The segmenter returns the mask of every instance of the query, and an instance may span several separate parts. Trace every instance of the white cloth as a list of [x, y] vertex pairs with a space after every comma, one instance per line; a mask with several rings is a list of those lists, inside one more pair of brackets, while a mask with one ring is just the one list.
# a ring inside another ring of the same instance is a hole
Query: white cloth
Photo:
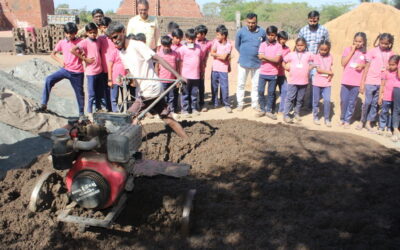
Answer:
[[131, 34], [135, 35], [139, 33], [143, 33], [146, 37], [146, 45], [153, 49], [160, 45], [160, 39], [158, 21], [156, 17], [154, 16], [150, 16], [145, 20], [144, 20], [138, 15], [133, 17], [129, 20], [126, 32], [127, 35]]
[[[141, 41], [129, 40], [129, 44], [126, 50], [120, 50], [120, 56], [125, 68], [129, 69], [130, 73], [133, 77], [148, 78], [158, 78], [158, 77], [154, 70], [154, 66], [152, 58], [156, 53], [152, 50]], [[146, 99], [150, 99], [158, 97], [162, 92], [163, 88], [161, 82], [152, 80], [138, 80], [137, 82], [139, 86], [138, 92], [140, 96]]]
[[248, 74], [249, 74], [250, 72], [252, 85], [251, 90], [251, 106], [256, 109], [259, 105], [258, 104], [258, 90], [259, 72], [259, 68], [247, 68], [243, 67], [238, 64], [238, 76], [237, 87], [237, 91], [236, 93], [238, 106], [243, 106], [244, 104], [245, 87]]

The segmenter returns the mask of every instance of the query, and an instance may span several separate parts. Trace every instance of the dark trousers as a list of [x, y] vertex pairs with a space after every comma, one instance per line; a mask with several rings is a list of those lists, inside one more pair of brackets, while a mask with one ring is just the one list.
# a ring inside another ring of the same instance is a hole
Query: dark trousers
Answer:
[[[285, 102], [287, 91], [287, 81], [285, 76], [277, 76], [277, 84], [275, 84], [279, 87], [280, 95], [280, 103], [279, 107], [278, 112], [283, 113], [284, 109]], [[273, 104], [273, 108], [272, 108], [275, 112], [276, 100], [276, 95]]]
[[[286, 99], [285, 101], [284, 116], [288, 118], [289, 114], [294, 105], [294, 112], [295, 116], [300, 114], [300, 110], [304, 101], [304, 98], [307, 87], [307, 85], [300, 85], [288, 84], [287, 91]], [[294, 102], [296, 102], [295, 106]]]
[[102, 98], [104, 98], [104, 86], [103, 77], [101, 73], [97, 75], [87, 75], [87, 79], [88, 97], [88, 105], [87, 110], [88, 114], [93, 112], [93, 108], [94, 104], [97, 110], [101, 109]]
[[119, 85], [115, 84], [113, 84], [111, 89], [110, 92], [111, 100], [112, 112], [118, 112], [120, 111], [118, 105], [118, 100], [119, 94], [121, 87]]
[[[264, 75], [260, 74], [259, 76], [258, 89], [258, 100], [260, 107], [261, 111], [266, 112], [273, 112], [274, 103], [276, 98], [275, 93], [276, 88], [277, 76], [275, 75]], [[268, 82], [268, 93], [267, 100], [264, 99], [266, 99], [264, 94], [266, 82]]]
[[79, 115], [84, 115], [84, 94], [83, 87], [84, 77], [84, 73], [77, 73], [68, 71], [62, 67], [61, 69], [46, 77], [45, 84], [41, 100], [41, 104], [47, 105], [50, 95], [51, 90], [55, 84], [64, 79], [68, 79], [70, 82], [75, 94], [78, 105]]
[[111, 97], [111, 89], [108, 85], [108, 73], [104, 73], [103, 71], [102, 75], [103, 87], [104, 91], [103, 96], [101, 100], [102, 106], [106, 108], [109, 112], [110, 111], [112, 110]]
[[181, 89], [182, 89], [181, 103], [182, 107], [182, 111], [183, 113], [187, 113], [190, 111], [198, 110], [198, 100], [199, 88], [200, 80], [198, 79], [188, 79], [186, 84], [183, 84]]
[[228, 73], [226, 72], [222, 72], [212, 71], [211, 76], [211, 84], [212, 98], [212, 102], [215, 107], [219, 105], [218, 98], [218, 90], [220, 87], [220, 92], [221, 100], [225, 107], [229, 107], [230, 106], [229, 99], [229, 90]]
[[378, 106], [379, 90], [380, 86], [378, 85], [365, 85], [365, 100], [362, 106], [361, 122], [365, 122], [368, 121], [372, 122], [376, 121], [378, 110]]
[[383, 130], [386, 128], [390, 129], [392, 126], [392, 120], [393, 106], [393, 102], [391, 101], [383, 101], [381, 110], [379, 118], [379, 127], [382, 131]]
[[324, 108], [324, 117], [325, 121], [330, 121], [330, 113], [331, 103], [330, 99], [331, 95], [331, 87], [323, 87], [313, 86], [313, 92], [312, 90], [313, 96], [313, 116], [314, 120], [318, 120], [319, 108], [319, 102], [321, 98], [321, 94], [322, 95]]
[[198, 103], [200, 107], [203, 107], [205, 103], [204, 98], [205, 100], [205, 82], [204, 78], [199, 80], [199, 99]]
[[[177, 109], [178, 103], [179, 89], [175, 87], [170, 91], [169, 91], [167, 95], [165, 97], [166, 102], [168, 105], [171, 112], [175, 112]], [[172, 82], [168, 83], [163, 83], [163, 85], [164, 91], [170, 87], [172, 83]]]
[[398, 129], [400, 124], [400, 88], [396, 87], [394, 88], [393, 89], [393, 110], [392, 121], [392, 125], [393, 129]]
[[356, 105], [357, 99], [359, 92], [359, 88], [358, 86], [354, 86], [346, 85], [342, 84], [341, 87], [340, 95], [341, 99], [340, 103], [341, 105], [341, 110], [340, 121], [349, 124], [354, 113], [354, 112]]

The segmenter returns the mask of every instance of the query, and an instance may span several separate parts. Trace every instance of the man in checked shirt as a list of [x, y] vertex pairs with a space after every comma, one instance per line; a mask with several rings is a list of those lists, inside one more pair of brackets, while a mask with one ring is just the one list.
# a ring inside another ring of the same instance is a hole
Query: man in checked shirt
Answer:
[[[320, 15], [319, 12], [314, 10], [314, 11], [309, 12], [308, 17], [308, 25], [304, 26], [299, 32], [298, 37], [302, 37], [306, 40], [307, 44], [308, 51], [314, 54], [318, 54], [318, 45], [321, 41], [325, 40], [329, 40], [329, 33], [327, 29], [323, 26], [319, 24], [319, 19]], [[312, 108], [312, 81], [316, 71], [315, 69], [310, 71], [309, 80], [308, 90], [309, 94], [308, 102], [305, 102], [310, 111]]]

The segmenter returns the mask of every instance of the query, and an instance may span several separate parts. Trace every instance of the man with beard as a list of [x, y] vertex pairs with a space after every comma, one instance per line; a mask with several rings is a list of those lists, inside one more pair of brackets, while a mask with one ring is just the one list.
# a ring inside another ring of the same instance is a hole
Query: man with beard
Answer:
[[[101, 24], [101, 21], [104, 16], [104, 12], [100, 9], [96, 8], [98, 9], [94, 9], [91, 14], [92, 15], [93, 23], [95, 23], [98, 28]], [[86, 37], [86, 32], [84, 27], [78, 31], [77, 36], [82, 38]], [[104, 34], [101, 29], [98, 29], [98, 36], [104, 35]]]
[[[323, 26], [319, 24], [319, 20], [320, 16], [319, 12], [314, 10], [308, 14], [308, 25], [304, 26], [299, 32], [298, 37], [304, 38], [307, 43], [307, 47], [308, 51], [316, 55], [318, 51], [318, 46], [320, 42], [325, 40], [328, 41], [329, 39], [329, 33], [327, 29]], [[312, 81], [316, 71], [316, 69], [310, 70], [309, 81], [309, 102], [305, 102], [308, 104], [308, 107], [311, 111], [312, 105]]]
[[[158, 63], [173, 74], [176, 78], [181, 80], [182, 83], [187, 81], [170, 65], [145, 44], [142, 42], [126, 38], [126, 30], [124, 25], [118, 22], [112, 22], [107, 29], [107, 35], [120, 51], [120, 57], [126, 69], [128, 69], [133, 77], [144, 78], [158, 78], [154, 69], [154, 62]], [[162, 82], [155, 80], [138, 80], [134, 83], [138, 89], [138, 96], [128, 111], [135, 116], [139, 114], [139, 112], [145, 109], [153, 103], [155, 99], [161, 95], [163, 91]], [[154, 115], [158, 114], [165, 124], [169, 126], [182, 138], [187, 139], [188, 137], [182, 127], [172, 116], [172, 114], [164, 98], [163, 97], [149, 112]]]

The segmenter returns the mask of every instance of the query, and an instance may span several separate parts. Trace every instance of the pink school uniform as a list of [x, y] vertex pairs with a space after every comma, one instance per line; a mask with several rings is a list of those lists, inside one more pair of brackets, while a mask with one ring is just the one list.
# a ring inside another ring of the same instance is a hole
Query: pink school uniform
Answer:
[[200, 79], [200, 76], [202, 52], [200, 46], [196, 44], [195, 43], [193, 48], [189, 48], [187, 45], [183, 45], [179, 50], [179, 56], [181, 60], [181, 75], [186, 78], [195, 80]]
[[172, 50], [178, 52], [181, 47], [183, 46], [182, 43], [177, 43], [179, 44], [172, 44], [171, 47]]
[[383, 95], [383, 101], [393, 101], [393, 88], [398, 87], [400, 87], [400, 80], [398, 76], [398, 72], [396, 71], [394, 72], [386, 72], [384, 75], [383, 79], [386, 81], [385, 84]]
[[289, 63], [290, 63], [290, 67], [288, 84], [299, 85], [307, 85], [308, 83], [309, 67], [310, 62], [312, 62], [312, 54], [309, 52], [290, 52], [289, 54], [284, 57], [284, 62]]
[[[285, 76], [285, 70], [280, 62], [278, 65], [278, 76]], [[290, 48], [286, 46], [284, 47], [282, 47], [282, 58], [283, 58], [290, 53]]]
[[[263, 55], [267, 57], [273, 57], [282, 56], [282, 47], [279, 43], [275, 41], [274, 43], [265, 42], [261, 43], [258, 53]], [[279, 69], [278, 68], [279, 63], [274, 63], [262, 61], [261, 63], [260, 70], [260, 74], [263, 75], [273, 76], [278, 74]]]
[[201, 59], [205, 64], [207, 60], [212, 47], [213, 43], [212, 41], [206, 39], [202, 41], [198, 41], [196, 40], [195, 44], [199, 45], [202, 52], [202, 56]]
[[366, 57], [368, 62], [370, 63], [370, 66], [367, 75], [366, 79], [365, 84], [370, 85], [380, 85], [381, 83], [382, 75], [386, 70], [386, 66], [387, 68], [389, 58], [394, 54], [391, 50], [387, 51], [383, 51], [378, 47], [376, 47], [370, 50], [369, 50]]
[[117, 84], [121, 86], [122, 84], [118, 79], [120, 75], [123, 76], [125, 76], [127, 72], [123, 64], [119, 54], [119, 52], [117, 49], [111, 51], [108, 56], [108, 62], [112, 62], [113, 63], [112, 72], [112, 76], [113, 84]]
[[[313, 64], [319, 68], [323, 70], [331, 71], [331, 70], [333, 63], [333, 57], [329, 54], [330, 55], [324, 57], [319, 54], [315, 54], [313, 58]], [[315, 76], [312, 83], [314, 86], [323, 87], [329, 87], [332, 85], [331, 80], [328, 79], [328, 75], [327, 74], [323, 74], [316, 72]]]
[[73, 47], [74, 47], [82, 41], [82, 39], [78, 38], [74, 39], [76, 40], [69, 40], [65, 39], [61, 40], [56, 44], [55, 51], [61, 52], [63, 54], [64, 68], [68, 71], [77, 73], [81, 73], [85, 71], [83, 65], [82, 60], [77, 57], [70, 52]]
[[101, 43], [97, 38], [94, 42], [88, 38], [85, 39], [78, 43], [78, 47], [83, 50], [87, 58], [94, 58], [94, 62], [86, 65], [85, 74], [90, 76], [91, 75], [97, 75], [103, 72], [103, 67], [101, 59], [100, 49], [101, 45]]
[[[217, 52], [216, 53], [219, 55], [227, 54], [231, 54], [232, 50], [232, 44], [230, 41], [226, 41], [225, 45], [221, 43], [216, 40], [215, 40], [212, 45], [212, 50]], [[220, 72], [224, 72], [228, 73], [229, 71], [229, 59], [227, 60], [214, 59], [216, 58], [213, 59], [212, 67], [212, 71]]]
[[[348, 63], [344, 68], [342, 79], [342, 84], [350, 86], [360, 86], [363, 72], [363, 70], [357, 70], [356, 67], [360, 65], [365, 65], [366, 63], [366, 52], [363, 52], [359, 50], [356, 50]], [[344, 51], [342, 55], [342, 58], [348, 56], [351, 52], [351, 47], [347, 47]]]
[[[164, 52], [161, 48], [159, 51], [158, 49], [157, 55], [158, 55], [166, 61], [169, 62], [167, 63], [173, 67], [171, 68], [177, 69], [177, 67], [179, 60], [179, 54], [175, 51], [171, 50], [170, 53], [164, 53]], [[176, 76], [168, 70], [166, 69], [161, 65], [159, 65], [159, 72], [158, 74], [161, 79], [176, 79]], [[170, 82], [168, 81], [161, 81], [164, 82]]]
[[107, 36], [103, 35], [97, 38], [100, 42], [100, 49], [102, 64], [103, 72], [106, 73], [108, 72], [107, 62], [111, 61], [110, 60], [110, 57], [113, 56], [114, 52], [114, 51], [118, 51], [115, 46], [113, 42]]

